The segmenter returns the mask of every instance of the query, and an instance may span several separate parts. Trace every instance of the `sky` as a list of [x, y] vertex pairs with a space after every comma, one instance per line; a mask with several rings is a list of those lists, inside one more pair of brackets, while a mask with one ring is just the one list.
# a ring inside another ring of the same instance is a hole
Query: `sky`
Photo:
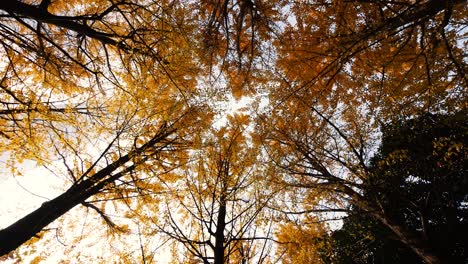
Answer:
[[44, 202], [57, 196], [60, 192], [60, 186], [63, 182], [43, 167], [37, 167], [34, 161], [26, 161], [21, 165], [22, 171], [26, 171], [24, 176], [12, 175], [10, 170], [5, 168], [4, 163], [6, 159], [6, 155], [1, 155], [0, 160], [1, 164], [0, 169], [0, 227], [4, 228], [26, 214], [38, 207]]

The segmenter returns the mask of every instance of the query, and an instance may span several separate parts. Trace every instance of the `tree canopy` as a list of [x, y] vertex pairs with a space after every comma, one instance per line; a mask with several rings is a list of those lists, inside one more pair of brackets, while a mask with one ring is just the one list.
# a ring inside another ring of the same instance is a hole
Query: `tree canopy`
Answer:
[[[383, 140], [378, 152], [371, 161], [372, 174], [364, 183], [364, 196], [386, 215], [423, 239], [424, 243], [449, 263], [463, 263], [467, 258], [467, 243], [465, 235], [467, 223], [466, 190], [466, 145], [467, 126], [465, 112], [458, 112], [452, 115], [439, 115], [427, 114], [414, 119], [396, 121], [383, 129]], [[331, 237], [335, 241], [333, 263], [349, 263], [350, 261], [366, 263], [412, 263], [421, 262], [403, 243], [394, 237], [389, 229], [371, 217], [364, 211], [355, 207], [341, 230], [335, 231]]]
[[[22, 177], [32, 170], [23, 164], [24, 160], [45, 168], [63, 182], [62, 193], [0, 231], [0, 252], [4, 259], [38, 261], [52, 257], [51, 246], [67, 253], [67, 261], [100, 262], [84, 246], [87, 236], [107, 257], [101, 261], [152, 263], [161, 258], [178, 263], [305, 263], [344, 259], [349, 252], [333, 252], [333, 243], [344, 249], [355, 237], [360, 239], [360, 260], [381, 259], [395, 251], [395, 261], [408, 257], [427, 263], [466, 262], [466, 240], [459, 235], [466, 224], [466, 147], [467, 67], [466, 62], [467, 6], [465, 0], [367, 1], [205, 0], [201, 1], [109, 0], [11, 0], [0, 2], [0, 145], [2, 166], [9, 171], [7, 178]], [[60, 242], [61, 235], [75, 246]], [[344, 217], [342, 230], [334, 230]], [[79, 221], [91, 214], [93, 221]]]

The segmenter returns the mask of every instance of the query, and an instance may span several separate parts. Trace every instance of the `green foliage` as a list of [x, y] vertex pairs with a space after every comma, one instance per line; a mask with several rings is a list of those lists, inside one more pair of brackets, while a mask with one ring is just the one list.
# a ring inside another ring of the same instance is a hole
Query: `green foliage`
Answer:
[[342, 228], [334, 232], [329, 238], [331, 245], [327, 255], [323, 254], [324, 263], [372, 263], [376, 264], [393, 263], [412, 263], [417, 264], [422, 262], [418, 256], [394, 237], [393, 233], [380, 223], [368, 215], [356, 209], [349, 217], [344, 220], [344, 224]]
[[[388, 218], [402, 226], [424, 241], [426, 245], [438, 255], [451, 263], [465, 263], [468, 259], [468, 240], [465, 235], [468, 231], [468, 188], [466, 147], [468, 127], [465, 110], [451, 115], [440, 115], [426, 114], [418, 118], [407, 120], [401, 120], [383, 128], [383, 140], [378, 152], [371, 162], [372, 173], [370, 178], [364, 183], [364, 195], [376, 208], [380, 208]], [[418, 263], [416, 256], [405, 246], [381, 223], [374, 220], [369, 215], [355, 208], [352, 213], [344, 222], [343, 228], [334, 232], [331, 236], [333, 253], [328, 259], [334, 263]]]

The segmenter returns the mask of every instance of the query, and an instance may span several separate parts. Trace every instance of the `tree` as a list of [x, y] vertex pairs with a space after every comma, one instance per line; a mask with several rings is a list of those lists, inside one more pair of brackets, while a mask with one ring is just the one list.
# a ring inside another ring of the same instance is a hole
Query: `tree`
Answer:
[[210, 135], [204, 135], [201, 147], [194, 152], [192, 160], [171, 189], [173, 193], [165, 202], [164, 217], [152, 221], [158, 223], [156, 227], [176, 242], [182, 244], [187, 251], [187, 255], [204, 263], [235, 263], [264, 262], [268, 256], [269, 250], [267, 245], [273, 240], [272, 233], [272, 220], [268, 216], [266, 205], [273, 196], [272, 191], [264, 188], [269, 184], [264, 180], [266, 171], [258, 166], [259, 158], [259, 150], [250, 140], [247, 133], [250, 120], [247, 116], [241, 114], [228, 117], [228, 124], [218, 129], [212, 129]]
[[[466, 181], [463, 177], [466, 173], [466, 155], [465, 147], [467, 126], [465, 111], [450, 115], [439, 115], [427, 114], [414, 119], [397, 121], [384, 128], [383, 141], [371, 164], [372, 175], [364, 183], [364, 197], [382, 210], [387, 217], [416, 233], [434, 251], [449, 263], [464, 263], [467, 259], [466, 250], [468, 242], [462, 234], [466, 228]], [[385, 263], [416, 262], [414, 253], [409, 251], [391, 232], [387, 227], [358, 208], [353, 208], [349, 217], [345, 220], [343, 228], [334, 232], [332, 236], [333, 263], [347, 263], [352, 259], [368, 263]]]
[[[279, 54], [277, 64], [280, 71], [280, 91], [274, 98], [280, 101], [286, 101], [293, 97], [307, 104], [321, 104], [327, 112], [342, 103], [350, 109], [359, 108], [368, 112], [368, 118], [377, 118], [383, 121], [391, 119], [395, 114], [407, 116], [419, 111], [446, 109], [450, 112], [454, 107], [462, 105], [467, 83], [463, 49], [461, 42], [462, 34], [458, 31], [464, 28], [460, 24], [466, 15], [465, 1], [451, 1], [447, 2], [433, 1], [400, 2], [388, 1], [371, 2], [367, 1], [336, 1], [326, 3], [312, 1], [291, 4], [291, 16], [296, 19], [287, 25], [277, 44]], [[343, 115], [343, 119], [348, 120], [356, 117]]]
[[423, 238], [425, 243], [444, 259], [450, 262], [464, 262], [468, 258], [466, 254], [467, 242], [465, 237], [460, 235], [466, 228], [466, 220], [467, 210], [464, 205], [466, 201], [466, 148], [465, 144], [467, 127], [466, 118], [466, 110], [451, 114], [427, 114], [417, 118], [395, 122], [383, 130], [384, 135], [380, 149], [373, 161], [372, 167], [374, 171], [365, 189], [365, 194], [369, 196], [371, 200], [380, 205], [388, 217], [412, 230], [418, 230], [418, 235]]
[[[85, 201], [90, 197], [100, 192], [111, 184], [126, 177], [135, 172], [136, 167], [140, 167], [145, 163], [155, 162], [155, 158], [170, 148], [173, 142], [171, 136], [176, 130], [171, 127], [162, 127], [156, 135], [148, 141], [125, 154], [98, 171], [94, 173], [100, 159], [90, 166], [84, 174], [79, 176], [71, 187], [61, 195], [47, 202], [43, 203], [41, 207], [17, 221], [8, 227], [0, 231], [1, 250], [0, 253], [5, 254], [16, 248], [34, 236], [50, 223], [58, 218], [74, 207], [81, 204], [91, 207], [100, 213], [98, 208]], [[102, 158], [109, 153], [104, 152], [100, 158]]]
[[391, 229], [401, 241], [413, 249], [421, 258], [430, 263], [441, 263], [439, 257], [427, 247], [421, 239], [406, 231], [400, 223], [393, 222], [362, 196], [363, 182], [370, 177], [369, 161], [379, 142], [379, 126], [400, 118], [416, 116], [426, 113], [452, 112], [465, 108], [466, 88], [465, 66], [460, 22], [467, 16], [463, 1], [453, 1], [443, 4], [439, 1], [396, 2], [390, 1], [369, 2], [365, 1], [339, 1], [327, 2], [314, 1], [290, 4], [291, 18], [286, 24], [282, 33], [275, 43], [278, 51], [276, 81], [271, 90], [269, 97], [272, 106], [260, 118], [259, 130], [263, 130], [263, 139], [270, 156], [285, 173], [278, 182], [300, 188], [313, 190], [315, 197], [322, 197], [321, 202], [313, 201], [308, 208], [302, 207], [298, 211], [344, 210], [351, 204], [368, 212]]
[[[101, 203], [107, 199], [132, 199], [130, 193], [135, 192], [149, 166], [163, 174], [165, 167], [160, 164], [174, 162], [186, 151], [185, 147], [196, 132], [210, 116], [205, 104], [200, 100], [196, 102], [191, 98], [195, 93], [197, 67], [189, 53], [184, 51], [189, 47], [187, 40], [191, 25], [189, 16], [171, 16], [182, 10], [169, 3], [165, 7], [151, 2], [146, 3], [98, 1], [75, 4], [74, 8], [63, 10], [65, 1], [43, 1], [39, 4], [16, 1], [8, 1], [0, 4], [2, 25], [0, 26], [2, 58], [1, 106], [1, 149], [9, 153], [12, 173], [20, 174], [17, 163], [25, 159], [35, 160], [41, 165], [45, 165], [67, 182], [64, 193], [1, 231], [1, 254], [7, 253], [38, 233], [43, 228], [72, 208], [80, 204], [95, 211], [108, 223], [112, 224], [102, 209], [88, 200], [92, 196], [101, 195]], [[121, 195], [124, 188], [128, 188], [125, 197]], [[178, 30], [165, 31], [165, 27]], [[184, 24], [178, 19], [188, 19]]]
[[394, 237], [393, 232], [379, 222], [375, 220], [365, 212], [356, 209], [351, 211], [347, 218], [344, 219], [342, 227], [338, 230], [334, 231], [327, 239], [329, 246], [322, 250], [322, 257], [325, 263], [423, 263], [421, 259], [416, 254]]
[[[168, 95], [172, 93], [190, 93], [194, 85], [193, 77], [197, 69], [191, 57], [182, 52], [188, 45], [184, 38], [192, 25], [188, 15], [181, 18], [172, 15], [181, 10], [167, 2], [167, 7], [152, 2], [138, 3], [131, 1], [121, 1], [117, 4], [110, 1], [88, 1], [84, 4], [76, 3], [69, 8], [63, 8], [70, 4], [65, 1], [45, 1], [38, 3], [15, 1], [7, 1], [0, 4], [2, 25], [0, 29], [1, 37], [0, 41], [3, 55], [1, 89], [3, 90], [1, 104], [3, 108], [0, 112], [3, 141], [2, 148], [22, 158], [46, 159], [45, 151], [40, 148], [48, 148], [44, 137], [57, 135], [50, 140], [67, 140], [67, 144], [75, 145], [63, 131], [62, 126], [72, 126], [75, 130], [89, 132], [83, 127], [88, 127], [92, 130], [103, 129], [103, 125], [109, 124], [110, 130], [116, 127], [103, 117], [115, 118], [112, 114], [122, 114], [118, 109], [124, 101], [119, 100], [120, 96], [134, 97], [141, 101], [145, 101], [148, 94]], [[172, 89], [160, 89], [162, 84], [170, 85]], [[166, 28], [177, 28], [168, 33]], [[176, 19], [187, 19], [183, 23]], [[125, 103], [135, 103], [130, 100]]]
[[271, 42], [279, 27], [277, 23], [283, 20], [281, 9], [289, 1], [227, 0], [202, 0], [197, 7], [201, 18], [200, 22], [201, 34], [197, 37], [200, 41], [200, 59], [207, 67], [212, 82], [228, 83], [229, 91], [238, 99], [244, 96], [251, 96], [264, 89], [263, 84], [268, 83], [269, 68], [271, 64], [271, 56], [273, 52]]
[[327, 252], [329, 247], [327, 243], [327, 227], [315, 217], [308, 216], [302, 221], [298, 223], [294, 223], [292, 222], [281, 225], [278, 234], [276, 235], [278, 242], [277, 254], [279, 259], [281, 259], [281, 263], [289, 264], [296, 263], [300, 264], [313, 263], [324, 263], [321, 258], [321, 251]]
[[[405, 121], [399, 125], [394, 125], [384, 131], [383, 141], [378, 153], [369, 166], [364, 160], [362, 164], [351, 163], [349, 158], [352, 154], [359, 161], [364, 159], [359, 149], [353, 148], [347, 153], [336, 148], [332, 153], [327, 143], [322, 142], [318, 134], [297, 134], [299, 138], [288, 138], [277, 144], [276, 148], [285, 147], [291, 152], [277, 162], [290, 176], [283, 179], [284, 183], [292, 186], [320, 191], [328, 190], [328, 196], [320, 195], [324, 197], [335, 197], [326, 202], [322, 198], [310, 211], [319, 211], [324, 203], [345, 209], [350, 205], [363, 212], [393, 233], [393, 237], [410, 248], [425, 261], [429, 263], [437, 263], [443, 260], [457, 261], [464, 258], [463, 253], [466, 242], [452, 233], [450, 242], [445, 235], [451, 232], [456, 232], [464, 229], [464, 217], [466, 213], [463, 205], [466, 194], [464, 186], [465, 162], [466, 113], [462, 111], [451, 116], [427, 114], [414, 121]], [[353, 145], [346, 141], [346, 135], [328, 119], [324, 119], [328, 126], [322, 126], [321, 132], [328, 135], [328, 143]], [[441, 245], [437, 241], [444, 241]]]
[[[253, 236], [243, 236], [244, 232], [261, 231], [269, 235], [278, 225], [258, 215], [268, 212], [275, 216], [307, 213], [340, 212], [358, 209], [384, 224], [404, 244], [427, 262], [440, 263], [445, 253], [435, 251], [412, 230], [418, 224], [400, 219], [398, 210], [388, 213], [375, 203], [380, 184], [371, 160], [381, 140], [382, 125], [428, 113], [454, 113], [466, 107], [466, 0], [442, 1], [283, 1], [235, 0], [211, 1], [98, 0], [86, 1], [12, 0], [0, 4], [0, 150], [10, 156], [7, 164], [15, 176], [22, 173], [20, 162], [26, 159], [44, 165], [67, 182], [63, 195], [39, 208], [39, 218], [27, 223], [41, 227], [79, 204], [92, 211], [110, 226], [117, 226], [109, 213], [111, 205], [125, 219], [134, 218], [129, 229], [138, 240], [135, 244], [143, 263], [155, 254], [146, 241], [158, 239], [161, 231], [176, 238], [202, 260], [206, 257], [203, 247], [221, 259], [221, 248], [232, 245], [230, 258], [241, 258], [253, 252]], [[239, 99], [246, 95], [253, 101], [251, 115], [258, 114], [258, 127], [248, 129], [251, 135], [229, 159], [214, 156], [224, 151], [211, 146], [227, 141], [205, 130], [222, 110], [225, 98]], [[251, 179], [246, 174], [226, 173], [226, 165], [230, 168], [251, 168], [264, 174], [265, 178], [253, 177], [250, 187], [231, 190], [229, 177]], [[188, 226], [177, 221], [183, 216], [212, 222], [216, 215], [221, 225], [209, 235], [202, 232], [203, 225], [194, 226], [194, 236], [185, 237]], [[223, 204], [233, 204], [231, 213], [240, 215], [230, 231], [222, 227]], [[299, 231], [293, 240], [310, 231], [298, 228], [299, 222], [290, 221], [287, 230]], [[233, 233], [231, 243], [221, 243], [224, 232]], [[231, 191], [242, 196], [235, 202], [223, 194]], [[136, 257], [133, 248], [131, 253], [122, 253], [122, 261]], [[23, 238], [34, 236], [37, 230], [30, 229]], [[400, 191], [384, 193], [387, 197], [398, 196]], [[206, 205], [209, 210], [196, 210], [197, 204]], [[244, 194], [256, 198], [243, 202]], [[264, 155], [272, 159], [267, 162], [257, 157]], [[445, 148], [448, 143], [440, 141], [437, 146]], [[208, 192], [201, 184], [213, 186]], [[365, 184], [375, 187], [375, 195]], [[174, 213], [173, 208], [181, 208], [181, 213]], [[55, 210], [45, 210], [53, 203]], [[261, 182], [265, 187], [254, 190]], [[189, 241], [203, 242], [194, 246]], [[160, 212], [167, 213], [157, 220]]]

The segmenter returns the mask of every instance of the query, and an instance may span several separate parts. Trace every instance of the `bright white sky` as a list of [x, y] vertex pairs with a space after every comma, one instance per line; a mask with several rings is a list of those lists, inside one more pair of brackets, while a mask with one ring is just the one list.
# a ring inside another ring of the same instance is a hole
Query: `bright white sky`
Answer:
[[23, 176], [13, 176], [9, 170], [5, 169], [3, 162], [6, 158], [4, 154], [1, 158], [2, 163], [0, 167], [0, 228], [4, 228], [18, 219], [41, 205], [47, 198], [51, 199], [57, 196], [60, 192], [58, 187], [63, 184], [62, 180], [58, 179], [47, 170], [43, 168], [35, 166], [35, 162], [27, 161], [22, 166], [27, 173]]

